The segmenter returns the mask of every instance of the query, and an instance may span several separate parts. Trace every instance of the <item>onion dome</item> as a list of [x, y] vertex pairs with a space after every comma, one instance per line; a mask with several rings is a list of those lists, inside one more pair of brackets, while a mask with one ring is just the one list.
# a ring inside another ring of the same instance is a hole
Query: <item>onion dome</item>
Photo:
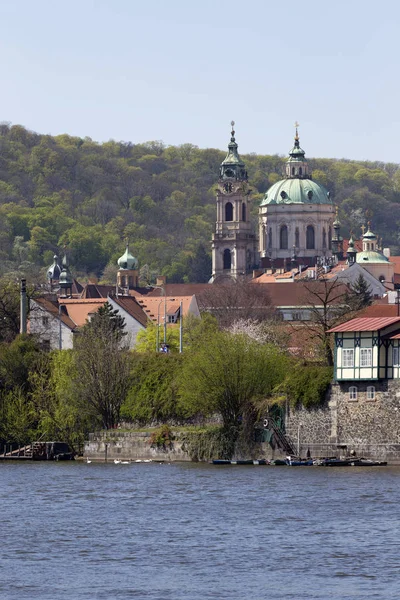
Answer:
[[357, 251], [355, 247], [355, 241], [353, 237], [353, 233], [351, 233], [351, 236], [348, 243], [347, 254], [347, 258], [349, 263], [353, 263], [357, 261], [356, 260]]
[[228, 152], [226, 158], [222, 162], [220, 168], [220, 179], [232, 178], [238, 180], [247, 180], [247, 174], [244, 162], [240, 158], [238, 151], [238, 145], [235, 140], [235, 131], [233, 128], [236, 122], [231, 121], [232, 130], [231, 133], [231, 139], [228, 148]]
[[300, 147], [297, 126], [296, 127], [295, 142], [286, 164], [286, 179], [281, 180], [272, 185], [267, 191], [261, 203], [261, 206], [272, 204], [317, 204], [332, 205], [332, 201], [329, 193], [324, 186], [312, 181], [311, 176], [304, 152]]
[[368, 222], [368, 227], [367, 231], [363, 235], [363, 251], [357, 254], [357, 263], [363, 264], [368, 263], [386, 263], [390, 262], [389, 259], [377, 250], [377, 245], [378, 239], [376, 235], [371, 231], [370, 226], [370, 222]]
[[61, 268], [59, 262], [58, 256], [54, 255], [53, 259], [54, 261], [52, 265], [49, 268], [47, 272], [47, 278], [49, 281], [54, 280], [59, 280], [59, 279], [61, 272]]
[[62, 263], [62, 270], [59, 277], [59, 282], [61, 289], [66, 288], [71, 288], [71, 287], [73, 283], [73, 279], [71, 274], [69, 268], [66, 255], [65, 254]]
[[137, 270], [139, 267], [138, 259], [133, 256], [129, 251], [129, 246], [127, 242], [125, 253], [118, 259], [117, 263], [120, 269], [129, 270]]

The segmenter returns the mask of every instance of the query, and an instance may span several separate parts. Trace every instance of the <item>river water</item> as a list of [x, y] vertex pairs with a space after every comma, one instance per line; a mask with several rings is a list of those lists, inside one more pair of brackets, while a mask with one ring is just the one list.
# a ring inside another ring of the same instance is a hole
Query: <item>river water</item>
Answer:
[[61, 600], [112, 599], [177, 600], [338, 599], [343, 600], [400, 598], [400, 525], [399, 518], [400, 468], [336, 468], [310, 467], [220, 466], [179, 463], [170, 464], [16, 463], [2, 462], [0, 466], [1, 547], [0, 558], [0, 600]]

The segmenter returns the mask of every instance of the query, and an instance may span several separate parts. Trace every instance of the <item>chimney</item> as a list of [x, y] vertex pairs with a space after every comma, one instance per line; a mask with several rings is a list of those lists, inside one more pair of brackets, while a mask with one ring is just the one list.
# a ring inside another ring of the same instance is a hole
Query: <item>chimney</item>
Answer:
[[27, 306], [26, 283], [26, 279], [21, 279], [20, 288], [20, 334], [27, 334]]
[[166, 284], [166, 276], [157, 276], [156, 283], [157, 286], [162, 286]]

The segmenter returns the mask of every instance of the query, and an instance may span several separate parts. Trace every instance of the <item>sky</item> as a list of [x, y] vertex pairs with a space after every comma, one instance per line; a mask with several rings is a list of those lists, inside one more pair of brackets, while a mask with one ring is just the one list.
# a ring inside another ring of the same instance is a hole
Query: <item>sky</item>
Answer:
[[200, 0], [0, 0], [0, 50], [2, 59], [0, 105], [0, 121], [19, 124], [39, 133], [56, 135], [65, 133], [101, 142], [111, 140], [139, 143], [151, 140], [161, 140], [167, 145], [193, 144], [203, 148], [226, 148], [229, 141], [231, 120], [235, 121], [236, 136], [240, 153], [275, 154], [286, 155], [292, 146], [295, 120], [299, 122], [300, 142], [308, 157], [400, 162], [400, 112], [399, 41], [400, 3], [394, 0], [338, 0], [330, 2], [323, 0]]

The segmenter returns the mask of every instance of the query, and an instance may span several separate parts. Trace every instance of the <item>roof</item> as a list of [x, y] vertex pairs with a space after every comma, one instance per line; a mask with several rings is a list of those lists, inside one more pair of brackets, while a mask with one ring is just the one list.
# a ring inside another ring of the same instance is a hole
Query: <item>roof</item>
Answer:
[[136, 298], [129, 296], [113, 296], [109, 299], [122, 308], [125, 312], [131, 316], [142, 325], [146, 328], [148, 321], [148, 316], [141, 305], [137, 302]]
[[400, 317], [363, 317], [352, 319], [340, 325], [329, 330], [329, 333], [337, 332], [354, 331], [378, 331], [383, 329], [395, 323], [400, 323]]
[[76, 328], [76, 324], [70, 317], [63, 307], [63, 302], [60, 303], [61, 309], [61, 313], [59, 313], [59, 305], [56, 299], [53, 301], [47, 298], [43, 297], [39, 297], [32, 300], [42, 309], [49, 313], [53, 316], [57, 318], [61, 315], [61, 320], [63, 324], [70, 328], [72, 330]]
[[319, 204], [332, 205], [332, 201], [326, 189], [321, 185], [309, 179], [290, 178], [279, 181], [271, 186], [267, 191], [262, 201], [260, 206], [272, 204]]
[[180, 303], [182, 302], [182, 310], [183, 316], [187, 316], [194, 296], [190, 296], [168, 297], [163, 296], [159, 297], [152, 297], [146, 296], [137, 298], [138, 303], [150, 320], [157, 322], [162, 321], [165, 311], [167, 315], [174, 315], [180, 307]]
[[382, 253], [375, 251], [363, 251], [357, 253], [356, 258], [357, 263], [361, 264], [365, 264], [366, 262], [375, 264], [376, 263], [388, 263], [390, 262], [387, 257], [385, 257]]
[[[166, 283], [164, 287], [166, 295], [170, 297], [173, 296], [189, 296], [198, 295], [202, 291], [210, 287], [213, 284], [203, 283], [177, 284], [170, 284]], [[148, 291], [147, 297], [156, 297], [163, 296], [163, 290], [158, 287]]]
[[103, 298], [93, 299], [64, 299], [60, 298], [59, 300], [61, 306], [65, 306], [69, 316], [78, 327], [85, 325], [89, 315], [96, 312], [100, 307], [104, 305], [107, 300]]

